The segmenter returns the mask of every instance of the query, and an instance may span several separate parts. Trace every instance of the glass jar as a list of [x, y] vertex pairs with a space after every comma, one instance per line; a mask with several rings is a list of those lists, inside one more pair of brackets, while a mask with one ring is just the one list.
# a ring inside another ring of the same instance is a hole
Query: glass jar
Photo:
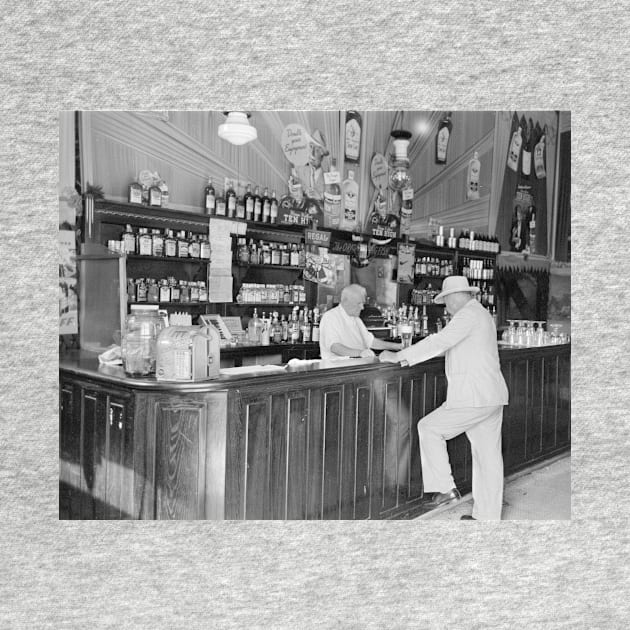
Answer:
[[159, 332], [163, 329], [165, 324], [157, 305], [132, 305], [130, 314], [126, 318], [125, 328], [121, 343], [122, 360], [125, 371], [129, 376], [146, 376], [155, 373], [156, 355], [156, 343]]

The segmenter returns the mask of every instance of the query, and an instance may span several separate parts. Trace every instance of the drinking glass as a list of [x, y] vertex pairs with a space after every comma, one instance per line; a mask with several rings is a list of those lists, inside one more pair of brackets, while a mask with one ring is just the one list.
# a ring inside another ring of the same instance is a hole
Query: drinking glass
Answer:
[[407, 323], [399, 325], [399, 332], [401, 337], [402, 343], [402, 349], [407, 348], [411, 346], [412, 337], [413, 333], [413, 325]]

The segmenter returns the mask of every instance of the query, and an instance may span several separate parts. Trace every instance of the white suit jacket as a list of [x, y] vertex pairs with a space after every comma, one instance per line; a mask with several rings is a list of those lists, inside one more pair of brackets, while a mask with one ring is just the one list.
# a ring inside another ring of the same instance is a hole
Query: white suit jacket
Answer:
[[508, 404], [508, 390], [500, 368], [495, 325], [491, 315], [472, 297], [469, 302], [456, 313], [448, 324], [438, 333], [430, 336], [425, 339], [398, 353], [399, 360], [406, 360], [410, 366], [445, 353], [445, 371], [448, 383], [446, 408], [497, 406]]

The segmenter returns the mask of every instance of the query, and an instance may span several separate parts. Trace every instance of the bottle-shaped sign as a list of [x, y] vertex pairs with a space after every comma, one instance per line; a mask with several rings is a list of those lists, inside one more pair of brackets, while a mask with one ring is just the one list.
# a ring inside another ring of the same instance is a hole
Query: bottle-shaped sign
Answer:
[[261, 222], [262, 214], [262, 199], [260, 195], [260, 190], [259, 186], [256, 186], [254, 196], [254, 217], [253, 215], [254, 221]]
[[274, 224], [277, 223], [278, 211], [278, 200], [276, 196], [276, 190], [272, 190], [272, 196], [270, 202], [270, 223]]
[[149, 189], [149, 206], [161, 207], [162, 203], [162, 194], [161, 190], [158, 186], [154, 184]]
[[523, 145], [521, 170], [523, 175], [527, 178], [529, 178], [531, 171], [532, 147], [533, 124], [530, 118], [530, 123], [525, 129], [525, 137]]
[[208, 178], [208, 183], [205, 188], [204, 193], [204, 203], [205, 213], [208, 215], [214, 215], [216, 211], [216, 203], [215, 190], [212, 184], [212, 179]]
[[129, 187], [129, 195], [128, 199], [130, 203], [142, 204], [143, 200], [142, 195], [142, 186], [136, 182], [132, 182]]
[[540, 141], [536, 145], [534, 151], [534, 163], [535, 171], [537, 179], [541, 179], [546, 177], [545, 162], [544, 156], [545, 152], [545, 135], [542, 135]]
[[520, 125], [517, 130], [513, 134], [508, 153], [507, 166], [515, 172], [517, 172], [522, 143], [522, 131]]
[[233, 219], [236, 215], [236, 193], [233, 187], [233, 180], [226, 178], [225, 181], [225, 196], [226, 216]]
[[447, 160], [447, 151], [452, 129], [451, 112], [447, 112], [443, 119], [440, 121], [436, 137], [436, 152], [435, 159], [437, 164], [445, 164]]
[[325, 188], [324, 193], [324, 227], [331, 228], [339, 228], [341, 211], [341, 200], [340, 175], [336, 168], [336, 161], [333, 157], [331, 164], [330, 172], [324, 173]]
[[270, 212], [271, 200], [268, 193], [268, 189], [269, 188], [265, 187], [262, 199], [262, 223], [269, 223], [270, 216]]
[[245, 209], [245, 219], [252, 222], [254, 215], [254, 197], [251, 191], [251, 184], [248, 184], [246, 190], [245, 194], [243, 198]]
[[480, 162], [478, 158], [478, 152], [475, 151], [472, 159], [469, 161], [467, 179], [467, 184], [466, 195], [468, 200], [477, 200], [480, 198], [479, 193]]
[[343, 183], [342, 187], [343, 191], [343, 216], [342, 229], [352, 231], [356, 229], [357, 225], [357, 218], [358, 200], [359, 188], [357, 183], [354, 178], [354, 171], [349, 170], [347, 179]]
[[360, 150], [362, 127], [362, 122], [361, 115], [356, 111], [350, 110], [346, 112], [345, 133], [345, 158], [347, 162], [359, 163], [360, 157]]

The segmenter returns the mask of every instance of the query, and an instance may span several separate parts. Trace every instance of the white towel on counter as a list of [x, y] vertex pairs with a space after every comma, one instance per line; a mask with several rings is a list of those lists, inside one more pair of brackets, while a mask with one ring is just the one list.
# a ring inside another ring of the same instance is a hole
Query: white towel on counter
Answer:
[[119, 366], [123, 364], [122, 360], [121, 351], [121, 347], [118, 345], [113, 345], [104, 352], [98, 355], [98, 360], [100, 365], [104, 365]]

